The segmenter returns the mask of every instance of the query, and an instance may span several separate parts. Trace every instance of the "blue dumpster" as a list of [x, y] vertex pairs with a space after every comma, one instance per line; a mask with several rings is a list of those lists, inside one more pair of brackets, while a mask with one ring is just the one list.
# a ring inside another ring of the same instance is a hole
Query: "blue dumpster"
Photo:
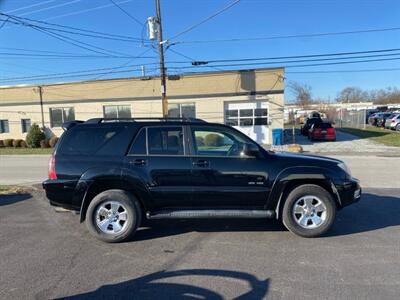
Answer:
[[282, 145], [282, 140], [283, 130], [279, 128], [275, 128], [277, 129], [272, 129], [272, 144], [275, 145]]

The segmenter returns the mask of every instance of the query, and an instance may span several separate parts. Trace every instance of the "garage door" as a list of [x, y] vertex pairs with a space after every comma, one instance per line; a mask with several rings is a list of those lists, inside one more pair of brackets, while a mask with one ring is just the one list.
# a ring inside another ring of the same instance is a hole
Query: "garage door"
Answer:
[[237, 102], [225, 103], [225, 122], [226, 124], [234, 127], [250, 137], [254, 140], [261, 144], [269, 144], [268, 110], [268, 102], [257, 101], [255, 102]]

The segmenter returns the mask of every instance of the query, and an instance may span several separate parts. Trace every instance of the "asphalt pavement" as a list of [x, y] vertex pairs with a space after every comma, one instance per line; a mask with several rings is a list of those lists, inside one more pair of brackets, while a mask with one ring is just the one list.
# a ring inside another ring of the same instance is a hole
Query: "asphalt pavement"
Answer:
[[339, 212], [334, 226], [328, 236], [315, 239], [308, 239], [297, 237], [285, 230], [279, 222], [271, 220], [216, 220], [154, 221], [145, 223], [132, 241], [119, 244], [106, 244], [98, 241], [90, 236], [84, 224], [79, 223], [78, 216], [68, 212], [58, 213], [49, 206], [41, 190], [15, 196], [0, 196], [0, 277], [0, 299], [242, 299], [400, 299], [400, 189], [366, 189], [360, 202]]

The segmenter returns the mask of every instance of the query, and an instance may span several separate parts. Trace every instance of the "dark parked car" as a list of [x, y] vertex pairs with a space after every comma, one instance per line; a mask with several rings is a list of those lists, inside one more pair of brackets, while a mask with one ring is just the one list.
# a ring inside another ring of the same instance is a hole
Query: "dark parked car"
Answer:
[[374, 113], [369, 116], [368, 120], [368, 124], [373, 125], [371, 126], [376, 126], [378, 118], [379, 118], [384, 114], [380, 112], [376, 112], [378, 113]]
[[320, 123], [324, 121], [319, 117], [315, 118], [308, 118], [304, 124], [301, 128], [300, 130], [302, 135], [307, 136], [308, 136], [309, 131], [313, 124]]
[[309, 131], [309, 135], [308, 136], [310, 140], [324, 140], [335, 141], [336, 139], [336, 135], [335, 130], [329, 122], [320, 122], [322, 123], [317, 123], [313, 124]]
[[393, 115], [393, 113], [389, 113], [391, 112], [387, 113], [383, 113], [380, 115], [376, 117], [376, 124], [374, 124], [378, 127], [384, 127], [386, 120], [386, 119], [390, 119]]
[[51, 205], [59, 206], [80, 212], [80, 221], [85, 221], [90, 232], [99, 239], [108, 242], [116, 242], [126, 240], [134, 234], [143, 219], [208, 218], [275, 218], [281, 220], [290, 231], [304, 237], [315, 237], [325, 233], [333, 225], [336, 211], [360, 199], [361, 189], [357, 180], [352, 177], [345, 164], [339, 160], [314, 156], [277, 153], [267, 151], [241, 132], [229, 126], [209, 123], [199, 120], [172, 119], [144, 120], [133, 119], [119, 120], [92, 119], [86, 122], [73, 121], [64, 125], [65, 131], [58, 142], [49, 163], [49, 179], [42, 183]]

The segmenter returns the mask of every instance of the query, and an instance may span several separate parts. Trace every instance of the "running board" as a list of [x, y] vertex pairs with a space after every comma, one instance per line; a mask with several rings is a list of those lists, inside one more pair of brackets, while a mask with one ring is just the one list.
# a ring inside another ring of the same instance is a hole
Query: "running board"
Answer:
[[212, 218], [275, 218], [275, 211], [271, 210], [250, 210], [228, 209], [206, 209], [202, 210], [200, 209], [198, 210], [165, 210], [157, 211], [153, 213], [147, 212], [146, 215], [147, 219], [189, 219]]

